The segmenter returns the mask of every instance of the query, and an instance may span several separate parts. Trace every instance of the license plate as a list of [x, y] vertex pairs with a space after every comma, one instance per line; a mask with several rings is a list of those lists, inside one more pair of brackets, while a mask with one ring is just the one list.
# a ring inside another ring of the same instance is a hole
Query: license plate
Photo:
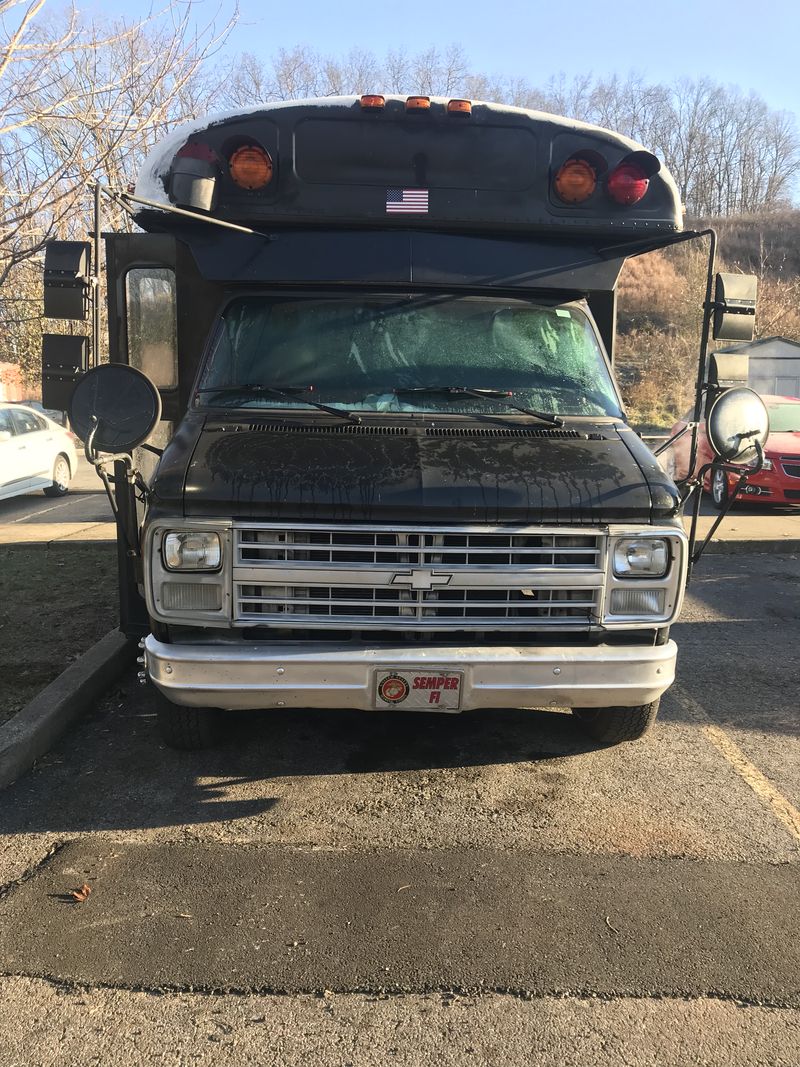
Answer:
[[410, 671], [385, 667], [375, 671], [375, 687], [374, 706], [376, 710], [441, 711], [460, 711], [463, 672], [430, 668], [423, 671], [418, 670]]

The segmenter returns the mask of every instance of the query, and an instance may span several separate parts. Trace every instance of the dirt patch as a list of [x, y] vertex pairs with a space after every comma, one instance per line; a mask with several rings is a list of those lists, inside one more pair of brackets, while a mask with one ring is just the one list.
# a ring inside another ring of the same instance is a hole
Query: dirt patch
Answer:
[[118, 620], [118, 596], [116, 570], [116, 546], [111, 543], [61, 546], [11, 545], [0, 547], [0, 724], [8, 720], [80, 655], [115, 626]]

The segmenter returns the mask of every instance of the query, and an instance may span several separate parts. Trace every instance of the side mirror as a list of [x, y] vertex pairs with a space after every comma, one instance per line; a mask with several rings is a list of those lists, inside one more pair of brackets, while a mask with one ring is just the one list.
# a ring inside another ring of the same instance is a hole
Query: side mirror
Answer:
[[49, 318], [86, 320], [90, 303], [91, 281], [91, 246], [89, 242], [67, 241], [48, 241], [45, 247], [44, 280], [44, 315]]
[[75, 433], [83, 440], [96, 452], [127, 453], [149, 439], [161, 417], [161, 400], [159, 392], [147, 376], [140, 371], [125, 364], [102, 364], [88, 371], [76, 384], [69, 403], [69, 419]]
[[716, 278], [712, 337], [716, 340], [751, 341], [754, 335], [758, 278], [755, 276], [724, 273], [717, 273]]
[[769, 434], [769, 419], [766, 407], [760, 396], [748, 388], [736, 387], [725, 391], [714, 402], [707, 419], [707, 437], [717, 457], [727, 462], [746, 464], [756, 459], [758, 455], [757, 443], [762, 450]]
[[0, 443], [6, 442], [11, 439], [12, 435], [9, 431], [0, 431]]

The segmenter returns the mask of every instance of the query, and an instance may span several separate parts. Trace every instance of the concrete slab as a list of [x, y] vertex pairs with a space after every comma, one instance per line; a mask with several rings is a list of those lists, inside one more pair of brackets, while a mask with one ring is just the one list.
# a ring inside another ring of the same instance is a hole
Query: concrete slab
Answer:
[[[790, 553], [800, 551], [800, 508], [789, 511], [785, 509], [778, 510], [759, 507], [741, 506], [727, 516], [715, 534], [708, 551], [733, 552], [745, 550], [750, 551]], [[698, 521], [698, 536], [705, 539], [718, 514], [705, 504]], [[690, 526], [690, 520], [687, 516], [683, 522], [688, 533]]]
[[[742, 1001], [789, 1007], [800, 1005], [800, 887], [795, 866], [496, 851], [486, 850], [389, 851], [361, 854], [220, 845], [83, 841], [68, 844], [0, 902], [0, 973], [142, 989], [279, 992], [424, 992], [440, 990], [652, 996], [718, 995]], [[93, 889], [86, 902], [76, 903], [69, 892], [87, 882]]]
[[116, 541], [116, 524], [112, 522], [97, 522], [93, 523], [79, 522], [60, 522], [58, 523], [24, 523], [0, 525], [0, 544], [8, 545], [21, 544], [48, 544], [72, 541]]

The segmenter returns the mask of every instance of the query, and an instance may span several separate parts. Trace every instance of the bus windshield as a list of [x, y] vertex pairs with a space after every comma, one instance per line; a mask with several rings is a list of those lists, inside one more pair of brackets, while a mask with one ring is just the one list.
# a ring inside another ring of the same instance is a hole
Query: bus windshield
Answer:
[[507, 391], [518, 404], [551, 414], [621, 417], [617, 397], [594, 327], [577, 305], [552, 306], [492, 296], [428, 295], [400, 296], [347, 294], [335, 297], [255, 295], [237, 298], [227, 305], [217, 325], [198, 385], [198, 399], [207, 407], [303, 408], [303, 390], [325, 403], [342, 405], [351, 410], [441, 413], [500, 413], [503, 407], [496, 399], [455, 392], [461, 390]]

